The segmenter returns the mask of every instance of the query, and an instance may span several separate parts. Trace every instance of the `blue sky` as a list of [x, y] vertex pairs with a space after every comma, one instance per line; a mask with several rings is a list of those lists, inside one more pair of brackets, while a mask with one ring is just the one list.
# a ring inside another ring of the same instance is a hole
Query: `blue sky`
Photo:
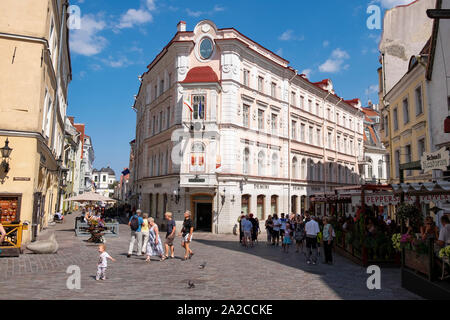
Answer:
[[332, 79], [336, 93], [346, 99], [360, 98], [364, 106], [369, 98], [377, 104], [378, 76], [378, 46], [381, 30], [369, 30], [366, 24], [369, 14], [365, 12], [370, 4], [378, 5], [383, 12], [393, 6], [413, 2], [409, 0], [338, 0], [308, 1], [304, 0], [286, 1], [246, 0], [234, 1], [119, 0], [72, 0], [71, 4], [79, 6], [81, 11], [81, 30], [71, 30], [70, 38], [73, 79], [69, 89], [69, 104], [68, 115], [75, 116], [75, 121], [87, 124], [87, 134], [92, 137], [95, 153], [94, 167], [99, 168], [109, 165], [115, 170], [118, 178], [123, 168], [128, 166], [129, 154], [129, 143], [135, 136], [135, 113], [131, 108], [139, 86], [138, 76], [146, 71], [146, 67], [175, 34], [177, 22], [185, 20], [189, 31], [201, 20], [208, 19], [214, 21], [219, 28], [234, 27], [245, 35], [290, 61], [290, 65], [302, 73], [306, 73], [312, 82], [328, 78]]

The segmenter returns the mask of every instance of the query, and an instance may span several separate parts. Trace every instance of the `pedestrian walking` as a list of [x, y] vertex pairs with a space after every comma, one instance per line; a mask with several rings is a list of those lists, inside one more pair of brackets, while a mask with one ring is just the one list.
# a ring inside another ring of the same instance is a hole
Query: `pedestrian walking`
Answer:
[[141, 226], [142, 242], [142, 254], [145, 254], [146, 252], [147, 246], [149, 239], [149, 224], [148, 217], [149, 217], [148, 213], [143, 213], [143, 222]]
[[279, 244], [280, 232], [281, 222], [276, 213], [273, 216], [273, 230], [272, 241], [272, 245], [275, 245], [275, 239], [277, 247]]
[[193, 221], [191, 219], [191, 213], [188, 209], [184, 214], [184, 216], [183, 227], [180, 233], [181, 237], [182, 235], [182, 240], [181, 245], [185, 250], [185, 254], [183, 260], [184, 261], [191, 258], [194, 254], [194, 253], [190, 248], [190, 244], [192, 240], [193, 233], [194, 227]]
[[142, 255], [142, 242], [141, 225], [142, 227], [143, 220], [141, 216], [142, 211], [138, 209], [134, 215], [130, 218], [128, 225], [130, 226], [131, 232], [131, 236], [128, 253], [127, 255], [128, 259], [132, 254], [134, 249], [134, 245], [137, 239], [137, 254], [138, 256]]
[[117, 261], [109, 255], [106, 251], [106, 247], [105, 244], [100, 244], [98, 248], [98, 252], [100, 253], [99, 260], [97, 265], [97, 269], [96, 280], [106, 280], [107, 260], [108, 259], [114, 261], [112, 262]]
[[241, 222], [242, 218], [245, 216], [243, 212], [244, 211], [241, 211], [241, 215], [238, 217], [237, 221], [239, 225], [239, 239], [241, 244], [243, 244], [243, 239], [244, 235]]
[[288, 219], [285, 218], [285, 214], [283, 213], [281, 213], [280, 222], [281, 222], [280, 231], [281, 242], [283, 243], [284, 236], [287, 222], [288, 222]]
[[265, 225], [267, 237], [267, 245], [271, 245], [272, 243], [273, 226], [273, 222], [272, 217], [273, 216], [269, 215], [266, 220]]
[[241, 219], [241, 223], [244, 234], [243, 241], [244, 246], [247, 247], [250, 245], [253, 246], [252, 235], [253, 224], [251, 223], [249, 215], [248, 215]]
[[256, 243], [257, 241], [257, 237], [259, 229], [259, 223], [255, 217], [254, 218], [253, 214], [250, 214], [249, 216], [249, 220], [252, 224], [252, 228], [251, 235], [252, 244]]
[[165, 254], [163, 260], [167, 259], [169, 256], [169, 248], [170, 250], [170, 258], [174, 258], [174, 247], [173, 243], [175, 238], [176, 232], [176, 224], [172, 217], [172, 213], [170, 212], [166, 212], [165, 214], [165, 218], [167, 221], [167, 229], [165, 243], [164, 242], [165, 250]]
[[149, 240], [147, 246], [147, 255], [146, 262], [150, 262], [151, 255], [152, 256], [158, 256], [160, 257], [160, 261], [163, 261], [164, 253], [163, 245], [162, 244], [159, 233], [159, 229], [157, 225], [154, 221], [154, 218], [150, 217], [148, 220], [149, 224]]
[[315, 265], [317, 262], [317, 235], [320, 231], [318, 223], [314, 220], [314, 217], [310, 217], [312, 218], [305, 224], [306, 239], [307, 257], [307, 263], [311, 265], [311, 255], [312, 257], [312, 263]]
[[290, 245], [292, 244], [291, 235], [291, 231], [292, 231], [289, 223], [287, 224], [285, 229], [283, 243], [282, 242], [283, 251], [286, 253], [288, 253]]
[[325, 259], [325, 263], [330, 264], [332, 264], [332, 252], [333, 240], [334, 230], [327, 217], [324, 217], [323, 220], [324, 227], [323, 230], [323, 242]]
[[298, 216], [296, 220], [294, 232], [294, 237], [296, 244], [296, 253], [300, 253], [299, 252], [300, 247], [303, 254], [303, 244], [306, 236], [305, 229], [305, 224], [301, 216]]

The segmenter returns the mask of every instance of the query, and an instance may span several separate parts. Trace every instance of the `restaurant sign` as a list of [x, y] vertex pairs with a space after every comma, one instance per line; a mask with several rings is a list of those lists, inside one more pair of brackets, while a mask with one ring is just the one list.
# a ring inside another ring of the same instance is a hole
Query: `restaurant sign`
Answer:
[[[365, 204], [369, 206], [374, 205], [379, 206], [392, 205], [396, 205], [400, 203], [400, 196], [394, 195], [366, 195], [365, 198]], [[437, 194], [433, 195], [425, 195], [419, 196], [419, 203], [427, 203], [434, 202], [432, 203], [441, 202], [445, 202], [450, 201], [450, 195], [444, 194]], [[417, 199], [416, 196], [405, 195], [405, 202], [412, 204], [416, 203]], [[352, 196], [352, 205], [356, 206], [361, 204], [361, 196]]]
[[439, 150], [433, 153], [424, 153], [424, 154], [421, 158], [421, 166], [425, 173], [430, 171], [433, 170], [446, 170], [446, 169], [449, 165], [449, 151], [447, 151], [445, 147], [444, 147]]

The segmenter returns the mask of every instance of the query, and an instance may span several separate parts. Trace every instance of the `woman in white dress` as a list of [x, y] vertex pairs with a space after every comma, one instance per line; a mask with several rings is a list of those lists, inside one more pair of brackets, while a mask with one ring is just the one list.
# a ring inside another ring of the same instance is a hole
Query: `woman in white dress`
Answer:
[[160, 256], [161, 262], [163, 259], [164, 251], [162, 242], [161, 241], [159, 234], [159, 230], [157, 225], [152, 217], [150, 217], [149, 219], [148, 217], [149, 229], [149, 240], [147, 246], [147, 253], [146, 251], [147, 256], [146, 261], [150, 263], [150, 257], [153, 256]]

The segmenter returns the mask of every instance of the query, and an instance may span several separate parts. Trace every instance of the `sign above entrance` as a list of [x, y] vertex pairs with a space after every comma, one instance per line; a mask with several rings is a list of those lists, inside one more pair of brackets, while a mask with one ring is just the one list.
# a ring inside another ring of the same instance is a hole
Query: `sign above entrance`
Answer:
[[204, 183], [205, 181], [205, 179], [204, 178], [200, 178], [196, 177], [197, 178], [192, 178], [188, 179], [188, 182], [193, 183]]
[[449, 151], [447, 151], [445, 147], [444, 147], [439, 150], [433, 153], [424, 153], [424, 154], [421, 158], [421, 166], [423, 171], [424, 169], [424, 172], [428, 172], [432, 170], [446, 170], [446, 169], [449, 165], [449, 161], [450, 157], [449, 155]]

